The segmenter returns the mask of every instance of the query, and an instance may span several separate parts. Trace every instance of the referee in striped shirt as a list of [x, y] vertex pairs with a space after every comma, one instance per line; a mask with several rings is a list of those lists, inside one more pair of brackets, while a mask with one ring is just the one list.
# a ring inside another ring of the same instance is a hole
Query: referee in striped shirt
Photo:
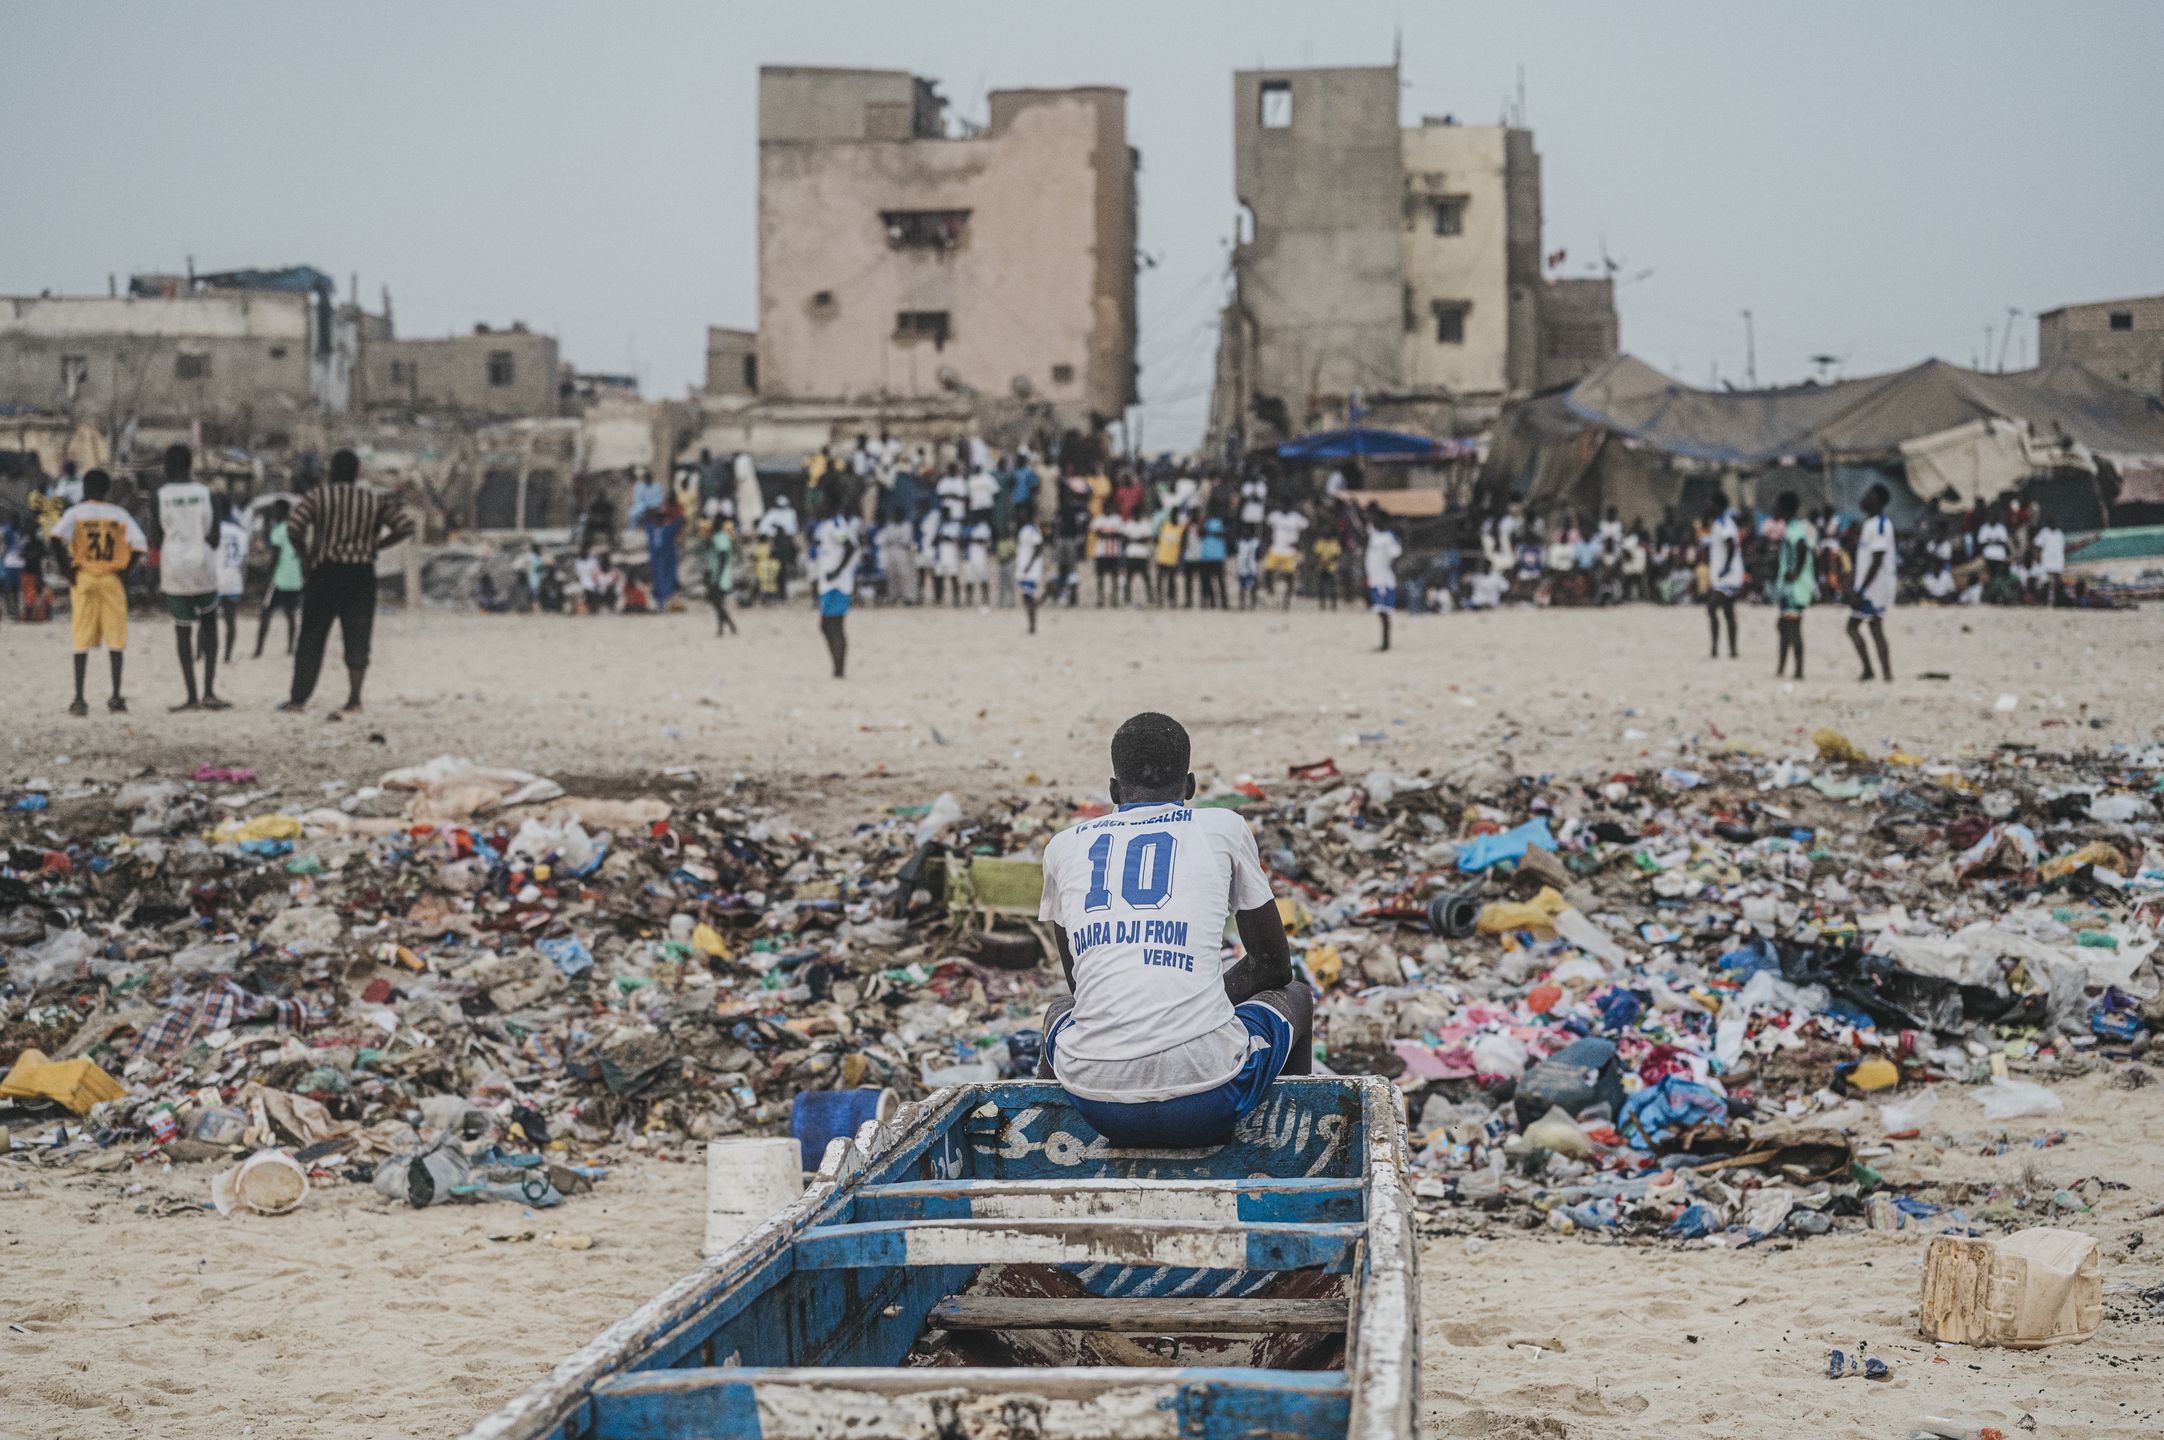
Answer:
[[318, 680], [334, 619], [339, 624], [349, 682], [346, 704], [328, 718], [335, 720], [361, 711], [363, 685], [369, 661], [376, 597], [375, 563], [382, 548], [413, 536], [414, 526], [396, 497], [359, 482], [359, 461], [353, 450], [341, 449], [331, 457], [328, 482], [299, 499], [286, 522], [304, 566], [301, 618], [290, 699], [279, 709], [295, 713], [304, 710]]

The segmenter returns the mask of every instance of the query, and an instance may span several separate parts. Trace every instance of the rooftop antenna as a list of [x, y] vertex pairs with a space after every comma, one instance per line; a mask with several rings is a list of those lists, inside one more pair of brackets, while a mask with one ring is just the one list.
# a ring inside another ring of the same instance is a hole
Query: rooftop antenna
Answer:
[[1809, 361], [1820, 373], [1815, 377], [1819, 383], [1826, 383], [1831, 367], [1839, 363], [1840, 357], [1831, 354], [1821, 353], [1807, 357]]
[[2001, 337], [1997, 368], [2000, 373], [2004, 374], [2007, 348], [2012, 338], [2015, 320], [2023, 313], [2017, 307], [2009, 305], [2006, 309], [2007, 322]]
[[1752, 311], [1746, 307], [1741, 313], [1746, 333], [1746, 387], [1753, 390], [1759, 388], [1755, 367], [1755, 337]]
[[1515, 117], [1514, 124], [1519, 128], [1523, 128], [1525, 123], [1525, 65], [1521, 61], [1517, 67], [1517, 78], [1515, 102]]

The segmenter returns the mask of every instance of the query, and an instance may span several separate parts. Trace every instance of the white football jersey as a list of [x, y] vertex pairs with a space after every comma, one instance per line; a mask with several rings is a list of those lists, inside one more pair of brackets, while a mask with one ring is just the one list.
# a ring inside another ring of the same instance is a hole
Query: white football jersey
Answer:
[[1223, 983], [1224, 934], [1230, 915], [1269, 903], [1272, 894], [1252, 832], [1237, 812], [1164, 802], [1133, 806], [1072, 826], [1048, 843], [1044, 857], [1045, 882], [1040, 918], [1060, 926], [1068, 936], [1074, 962], [1075, 1018], [1060, 1037], [1059, 1056], [1090, 1060], [1124, 1060], [1153, 1055], [1193, 1041], [1235, 1020]]

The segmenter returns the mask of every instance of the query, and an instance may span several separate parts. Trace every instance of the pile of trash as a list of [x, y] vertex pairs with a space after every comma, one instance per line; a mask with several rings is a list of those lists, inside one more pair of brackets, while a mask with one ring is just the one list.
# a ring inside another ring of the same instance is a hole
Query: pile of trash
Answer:
[[[2004, 1121], [2062, 1108], [2038, 1079], [2069, 1076], [2109, 1061], [2164, 1060], [2164, 993], [2156, 954], [2164, 905], [2164, 749], [2054, 756], [2012, 747], [1954, 763], [1894, 751], [1875, 758], [1828, 729], [1805, 759], [1721, 747], [1679, 764], [1570, 781], [1534, 776], [1467, 788], [1385, 774], [1345, 779], [1261, 820], [1265, 852], [1302, 898], [1290, 908], [1298, 948], [1325, 996], [1317, 1031], [1332, 1069], [1391, 1074], [1408, 1094], [1418, 1193], [1437, 1228], [1476, 1230], [1490, 1223], [1738, 1245], [1854, 1224], [1956, 1233], [2088, 1210], [2104, 1181], [2063, 1189], [2035, 1179], [1997, 1190], [1933, 1183], [1905, 1149], [1955, 1137], [2005, 1150]], [[2131, 1089], [2149, 1081], [2148, 1069], [2131, 1063], [2119, 1078]]]
[[[227, 766], [115, 785], [33, 783], [0, 799], [0, 1121], [16, 1159], [82, 1168], [217, 1161], [231, 1203], [276, 1209], [305, 1181], [367, 1183], [407, 1203], [494, 1198], [547, 1206], [593, 1183], [610, 1148], [662, 1151], [732, 1134], [780, 1134], [805, 1091], [926, 1089], [1032, 1071], [1043, 1002], [1062, 987], [1050, 935], [1035, 923], [1044, 841], [1106, 803], [1031, 789], [966, 814], [953, 796], [880, 814], [848, 833], [814, 837], [752, 781], [705, 782], [694, 770], [576, 786], [448, 758], [299, 795]], [[2036, 1080], [2164, 1054], [2157, 925], [2164, 914], [2164, 750], [2049, 754], [2013, 746], [1952, 761], [1864, 751], [1826, 730], [1810, 755], [1768, 756], [1713, 740], [1687, 742], [1678, 763], [1570, 779], [1494, 772], [1342, 775], [1333, 761], [1211, 782], [1195, 803], [1236, 809], [1254, 826], [1302, 971], [1318, 991], [1317, 1070], [1391, 1075], [1405, 1091], [1423, 1207], [1441, 1228], [1503, 1224], [1738, 1244], [1853, 1225], [1951, 1230], [2082, 1211], [2096, 1195], [2035, 1182], [1982, 1193], [1931, 1183], [1899, 1150], [1910, 1138], [1981, 1132], [2059, 1104]]]
[[1033, 932], [990, 932], [1001, 874], [990, 858], [946, 885], [946, 850], [1037, 848], [1063, 816], [1003, 812], [966, 825], [952, 796], [820, 845], [742, 780], [704, 791], [695, 772], [669, 772], [632, 794], [574, 797], [547, 778], [444, 758], [358, 786], [332, 782], [305, 796], [258, 785], [249, 770], [207, 765], [188, 778], [61, 786], [38, 780], [0, 801], [0, 1154], [92, 1171], [149, 1163], [242, 1162], [214, 1198], [270, 1212], [297, 1204], [308, 1180], [364, 1183], [414, 1204], [496, 1198], [545, 1207], [592, 1185], [604, 1147], [652, 1149], [786, 1126], [799, 1091], [891, 1086], [906, 1098], [931, 1085], [1004, 1075], [1036, 1060], [1030, 1037], [1056, 967]]

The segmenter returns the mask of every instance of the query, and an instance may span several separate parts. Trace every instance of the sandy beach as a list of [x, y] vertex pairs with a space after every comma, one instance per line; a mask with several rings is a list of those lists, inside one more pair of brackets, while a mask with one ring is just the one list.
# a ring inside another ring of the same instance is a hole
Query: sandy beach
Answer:
[[[1167, 709], [1194, 731], [1199, 769], [1267, 777], [1331, 756], [1345, 772], [1620, 770], [1677, 763], [1687, 737], [1804, 755], [1818, 727], [1929, 756], [2017, 742], [2056, 750], [2154, 743], [2164, 731], [2164, 624], [2157, 615], [1902, 609], [1891, 624], [1898, 683], [1861, 685], [1836, 610], [1809, 618], [1810, 679], [1775, 682], [1771, 612], [1745, 611], [1744, 659], [1708, 660], [1701, 613], [1653, 608], [1404, 618], [1392, 654], [1377, 656], [1372, 618], [1302, 609], [1291, 615], [1050, 612], [1032, 641], [1018, 613], [861, 612], [851, 618], [851, 678], [832, 681], [808, 610], [754, 611], [723, 641], [705, 614], [587, 619], [385, 614], [366, 716], [338, 723], [272, 713], [288, 674], [281, 660], [238, 660], [221, 680], [235, 710], [168, 716], [178, 683], [165, 626], [139, 615], [128, 679], [134, 714], [68, 719], [64, 628], [0, 625], [0, 775], [54, 783], [241, 764], [286, 787], [357, 781], [446, 752], [547, 773], [588, 793], [640, 794], [670, 766], [753, 777], [813, 829], [841, 828], [951, 788], [967, 803], [1040, 786], [1078, 796], [1101, 787], [1109, 731], [1136, 709]], [[354, 1185], [321, 1190], [295, 1215], [223, 1219], [207, 1211], [208, 1165], [69, 1176], [9, 1165], [0, 1185], [0, 1436], [433, 1436], [455, 1434], [698, 1260], [703, 1174], [691, 1155], [626, 1153], [598, 1189], [548, 1213], [497, 1205], [409, 1211]], [[1744, 1249], [1626, 1245], [1519, 1230], [1460, 1211], [1432, 1218], [1421, 1264], [1428, 1433], [1491, 1439], [1753, 1434], [1897, 1436], [1925, 1413], [2050, 1435], [2137, 1436], [2164, 1432], [2164, 1324], [2135, 1293], [2164, 1283], [2164, 1222], [2138, 1215], [2164, 1195], [2164, 1084], [2124, 1090], [2121, 1065], [2060, 1085], [2065, 1113], [1993, 1126], [1952, 1086], [1922, 1139], [1896, 1143], [1901, 1162], [1978, 1183], [2110, 1181], [2096, 1212], [2067, 1219], [2102, 1241], [2106, 1323], [2094, 1341], [2040, 1353], [1932, 1347], [1914, 1329], [1921, 1235], [1848, 1233]], [[1895, 1367], [1886, 1383], [1826, 1379], [1826, 1350], [1863, 1344]], [[555, 1249], [557, 1233], [591, 1236], [591, 1250]]]

